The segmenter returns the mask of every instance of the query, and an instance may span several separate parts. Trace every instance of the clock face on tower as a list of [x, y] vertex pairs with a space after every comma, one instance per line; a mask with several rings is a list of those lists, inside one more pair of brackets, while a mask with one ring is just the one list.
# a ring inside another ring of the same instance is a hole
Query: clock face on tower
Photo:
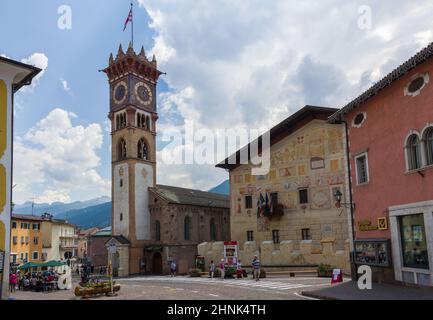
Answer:
[[151, 88], [145, 83], [140, 81], [141, 82], [136, 83], [135, 88], [135, 95], [138, 101], [142, 104], [146, 106], [147, 106], [151, 105], [152, 101], [152, 96], [153, 96]]
[[127, 85], [125, 81], [122, 81], [117, 84], [114, 87], [112, 95], [113, 99], [116, 104], [120, 104], [124, 102], [127, 96]]

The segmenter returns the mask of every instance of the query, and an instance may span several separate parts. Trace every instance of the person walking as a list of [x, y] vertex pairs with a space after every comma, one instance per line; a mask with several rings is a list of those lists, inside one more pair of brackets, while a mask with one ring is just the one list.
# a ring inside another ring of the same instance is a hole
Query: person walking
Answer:
[[171, 276], [174, 277], [175, 277], [175, 273], [176, 273], [177, 266], [174, 260], [173, 262], [172, 260], [170, 268], [171, 272]]
[[221, 259], [220, 267], [221, 273], [221, 279], [224, 279], [225, 277], [225, 266], [224, 259]]
[[260, 275], [260, 261], [257, 256], [256, 254], [252, 262], [253, 274], [253, 279], [256, 279], [254, 280], [259, 281]]
[[17, 277], [17, 276], [13, 271], [10, 275], [9, 279], [10, 291], [12, 293], [16, 291]]
[[243, 273], [241, 261], [242, 260], [238, 260], [237, 264], [236, 265], [236, 274], [238, 279], [241, 279], [243, 277]]
[[214, 261], [212, 259], [210, 265], [209, 270], [211, 279], [215, 278], [214, 277], [215, 267]]

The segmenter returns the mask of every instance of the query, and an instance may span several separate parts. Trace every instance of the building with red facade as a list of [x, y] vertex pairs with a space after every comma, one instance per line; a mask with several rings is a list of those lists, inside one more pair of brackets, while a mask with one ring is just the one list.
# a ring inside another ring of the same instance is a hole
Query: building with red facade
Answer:
[[352, 263], [356, 267], [360, 265], [371, 265], [373, 272], [373, 280], [382, 281], [394, 280], [421, 285], [433, 285], [433, 84], [430, 78], [433, 74], [433, 44], [430, 44], [350, 103], [330, 117], [330, 123], [344, 122], [346, 126], [348, 149], [349, 172], [352, 198], [350, 202], [352, 209], [352, 230], [354, 235]]

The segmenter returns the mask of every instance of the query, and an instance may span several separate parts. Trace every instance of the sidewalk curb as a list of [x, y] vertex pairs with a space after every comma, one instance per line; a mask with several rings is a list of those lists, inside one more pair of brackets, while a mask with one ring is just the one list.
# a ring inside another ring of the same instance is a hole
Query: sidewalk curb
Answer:
[[341, 299], [325, 296], [324, 296], [317, 294], [306, 291], [303, 291], [299, 293], [302, 294], [300, 295], [307, 297], [313, 298], [321, 300], [336, 301], [340, 301]]

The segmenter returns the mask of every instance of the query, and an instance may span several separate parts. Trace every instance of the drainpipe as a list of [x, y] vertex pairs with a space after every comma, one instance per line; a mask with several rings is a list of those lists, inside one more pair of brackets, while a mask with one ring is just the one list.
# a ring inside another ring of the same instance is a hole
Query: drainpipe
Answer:
[[[349, 196], [350, 210], [352, 238], [352, 246], [350, 254], [351, 265], [356, 266], [354, 256], [355, 241], [354, 214], [354, 210], [352, 190], [351, 168], [350, 163], [350, 150], [349, 146], [348, 127], [347, 121], [343, 120], [340, 120], [335, 123], [344, 124], [345, 127], [346, 151], [347, 162], [348, 178]], [[358, 275], [356, 270], [352, 270], [352, 280], [358, 280]]]

